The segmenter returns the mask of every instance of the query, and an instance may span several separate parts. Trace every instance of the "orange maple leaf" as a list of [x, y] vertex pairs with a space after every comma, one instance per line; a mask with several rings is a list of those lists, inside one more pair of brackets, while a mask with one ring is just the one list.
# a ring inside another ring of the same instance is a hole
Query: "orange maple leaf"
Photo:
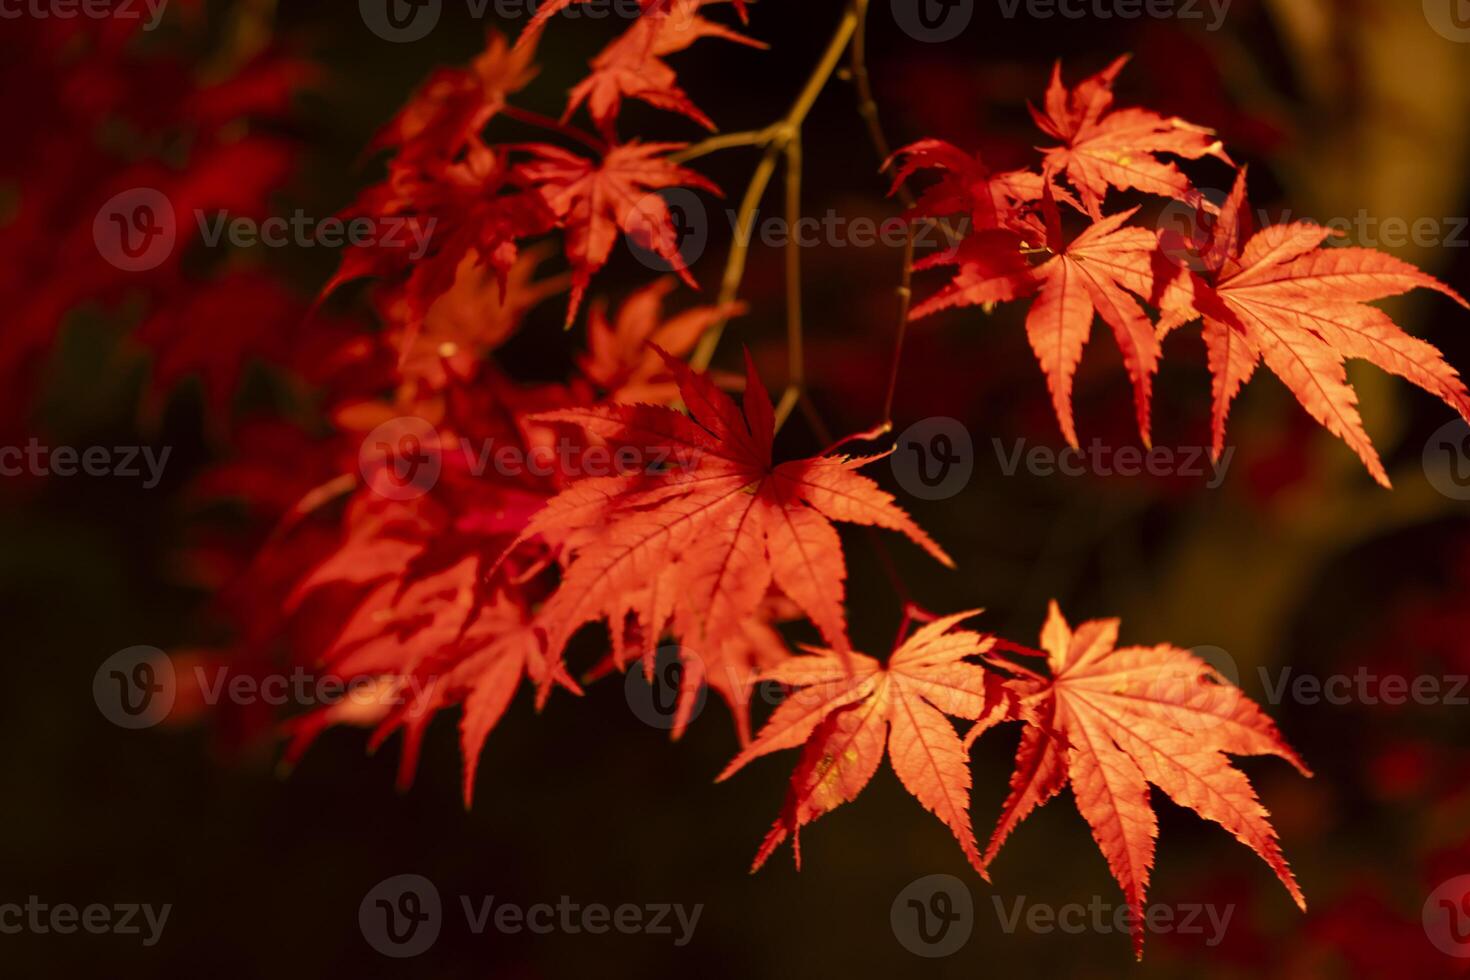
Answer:
[[1220, 454], [1230, 403], [1261, 361], [1282, 380], [1312, 417], [1355, 450], [1377, 482], [1389, 487], [1389, 478], [1364, 428], [1344, 366], [1346, 358], [1364, 359], [1427, 390], [1470, 420], [1470, 396], [1458, 374], [1432, 346], [1405, 333], [1382, 311], [1365, 303], [1422, 287], [1438, 291], [1470, 309], [1470, 303], [1448, 286], [1399, 259], [1368, 248], [1320, 248], [1334, 232], [1318, 224], [1294, 223], [1269, 227], [1247, 238], [1246, 174], [1243, 168], [1213, 227], [1210, 241], [1197, 255], [1206, 268], [1201, 275], [1186, 268], [1178, 287], [1168, 290], [1158, 330], [1161, 337], [1180, 324], [1200, 317], [1213, 383], [1213, 453]]
[[[463, 790], [466, 807], [472, 802], [478, 759], [487, 736], [500, 720], [522, 681], [559, 683], [576, 693], [576, 683], [544, 658], [524, 600], [507, 589], [487, 593], [480, 585], [480, 557], [471, 554], [440, 570], [408, 579], [400, 565], [391, 576], [376, 575], [377, 584], [363, 596], [322, 658], [323, 666], [347, 680], [377, 679], [383, 695], [366, 707], [359, 698], [294, 719], [289, 726], [295, 735], [285, 761], [297, 760], [323, 727], [342, 722], [373, 726], [372, 749], [401, 729], [405, 735], [397, 779], [401, 788], [411, 783], [424, 734], [437, 712], [456, 703], [464, 707], [460, 726], [463, 761]], [[361, 571], [338, 564], [321, 568], [312, 578], [310, 588], [364, 577]], [[388, 547], [385, 559], [401, 553], [393, 538], [377, 538], [354, 551], [366, 557], [370, 568], [383, 569], [386, 561], [373, 561], [374, 551]]]
[[584, 375], [617, 402], [666, 404], [677, 396], [677, 388], [658, 348], [680, 358], [692, 349], [700, 336], [715, 322], [740, 315], [745, 309], [743, 302], [695, 307], [664, 319], [662, 302], [677, 284], [672, 277], [664, 277], [630, 294], [610, 322], [604, 303], [594, 301], [589, 310], [587, 344], [589, 352], [578, 360]]
[[1303, 911], [1306, 902], [1282, 854], [1273, 828], [1246, 777], [1231, 765], [1227, 755], [1279, 755], [1307, 775], [1311, 774], [1260, 709], [1209, 665], [1188, 652], [1169, 646], [1116, 648], [1118, 620], [1089, 621], [1072, 631], [1054, 601], [1040, 636], [1051, 679], [1009, 663], [1022, 677], [1005, 684], [1016, 699], [1016, 713], [1026, 721], [1010, 792], [982, 861], [987, 867], [1006, 837], [1030, 812], [1071, 784], [1078, 807], [1125, 895], [1130, 911], [1135, 954], [1142, 956], [1144, 898], [1154, 858], [1157, 822], [1148, 796], [1151, 783], [1176, 802], [1221, 825], [1266, 860]]
[[391, 149], [407, 157], [434, 156], [447, 160], [453, 160], [468, 141], [477, 138], [488, 122], [505, 107], [507, 97], [525, 87], [536, 74], [534, 43], [512, 49], [503, 35], [492, 29], [487, 32], [486, 49], [466, 68], [443, 68], [436, 70], [372, 141], [368, 150]]
[[[534, 44], [542, 31], [551, 18], [578, 4], [590, 2], [592, 0], [546, 0], [537, 7], [533, 16], [517, 40], [516, 47]], [[691, 9], [699, 0], [638, 0], [641, 20], [689, 17]], [[747, 0], [732, 0], [742, 21], [747, 21]]]
[[721, 782], [755, 758], [778, 750], [804, 746], [782, 810], [757, 853], [752, 870], [758, 869], [787, 837], [792, 835], [795, 860], [800, 867], [800, 828], [857, 796], [871, 779], [887, 750], [893, 769], [907, 790], [950, 829], [970, 863], [985, 877], [969, 816], [970, 775], [965, 747], [946, 715], [968, 719], [985, 728], [1001, 718], [1006, 702], [998, 675], [964, 658], [984, 654], [993, 644], [992, 637], [952, 627], [979, 612], [972, 610], [937, 619], [918, 630], [893, 652], [886, 664], [858, 652], [843, 658], [836, 651], [808, 648], [810, 656], [793, 657], [761, 676], [796, 689], [775, 711], [757, 736], [716, 779]]
[[[934, 171], [939, 178], [918, 194], [913, 207], [914, 214], [940, 217], [958, 214], [969, 215], [972, 230], [980, 231], [1005, 228], [1040, 239], [1042, 231], [1034, 216], [1025, 213], [1025, 208], [1041, 199], [1044, 179], [1041, 174], [1026, 169], [994, 173], [979, 154], [970, 154], [950, 143], [937, 139], [923, 139], [896, 150], [882, 168], [886, 171], [897, 163], [889, 195], [894, 194], [920, 171]], [[1062, 188], [1056, 188], [1060, 197], [1081, 211], [1085, 210]]]
[[571, 325], [592, 275], [607, 262], [620, 231], [636, 244], [662, 257], [691, 287], [695, 285], [679, 252], [679, 239], [666, 202], [653, 191], [675, 187], [696, 187], [720, 196], [720, 189], [702, 176], [671, 161], [665, 154], [683, 147], [683, 143], [634, 143], [612, 146], [599, 162], [548, 144], [533, 144], [525, 148], [534, 158], [518, 166], [518, 173], [536, 188], [565, 231], [565, 251], [572, 268], [572, 295], [565, 323]]
[[624, 98], [637, 99], [655, 107], [684, 115], [712, 131], [716, 125], [696, 106], [677, 83], [676, 73], [661, 58], [683, 50], [702, 38], [719, 38], [762, 50], [769, 46], [698, 15], [699, 7], [725, 0], [677, 0], [678, 11], [659, 16], [643, 16], [591, 61], [592, 73], [572, 90], [562, 121], [567, 120], [584, 101], [600, 131], [609, 136]]
[[1042, 112], [1027, 106], [1040, 129], [1063, 144], [1044, 149], [1044, 169], [1049, 176], [1065, 174], [1076, 188], [1087, 210], [1098, 218], [1107, 188], [1132, 189], [1197, 204], [1203, 200], [1188, 178], [1173, 163], [1160, 160], [1156, 154], [1165, 153], [1185, 159], [1198, 159], [1208, 155], [1232, 163], [1212, 131], [1177, 118], [1167, 118], [1141, 108], [1113, 109], [1113, 82], [1130, 57], [1125, 55], [1069, 91], [1062, 83], [1060, 62], [1055, 63]]
[[1037, 294], [1026, 319], [1028, 339], [1047, 380], [1059, 424], [1067, 441], [1076, 448], [1078, 441], [1072, 409], [1072, 382], [1095, 317], [1100, 316], [1113, 332], [1134, 387], [1136, 416], [1143, 443], [1150, 444], [1151, 378], [1158, 368], [1159, 346], [1152, 321], [1130, 291], [1146, 298], [1154, 291], [1153, 261], [1158, 249], [1158, 234], [1148, 229], [1122, 227], [1137, 209], [1099, 219], [1069, 242], [1062, 239], [1059, 217], [1048, 185], [1044, 194], [1045, 238], [1050, 257], [1034, 268], [1025, 261], [1022, 239], [1014, 231], [994, 230], [971, 235], [954, 254], [940, 253], [916, 264], [916, 269], [956, 264], [958, 271], [951, 282], [912, 310], [912, 320], [948, 307], [998, 302]]
[[659, 406], [614, 404], [540, 414], [537, 421], [569, 423], [657, 465], [623, 475], [582, 479], [552, 499], [532, 519], [516, 544], [538, 536], [562, 549], [566, 564], [561, 583], [537, 616], [548, 637], [548, 655], [557, 658], [571, 636], [585, 623], [607, 619], [616, 643], [629, 616], [647, 643], [654, 643], [672, 621], [680, 638], [698, 650], [705, 638], [724, 638], [756, 611], [772, 585], [791, 600], [839, 652], [849, 650], [843, 605], [846, 568], [834, 520], [899, 530], [948, 566], [950, 559], [876, 483], [854, 471], [874, 459], [827, 455], [775, 464], [772, 459], [774, 416], [770, 400], [747, 353], [747, 382], [742, 410], [707, 378], [669, 356], [665, 360], [693, 417]]

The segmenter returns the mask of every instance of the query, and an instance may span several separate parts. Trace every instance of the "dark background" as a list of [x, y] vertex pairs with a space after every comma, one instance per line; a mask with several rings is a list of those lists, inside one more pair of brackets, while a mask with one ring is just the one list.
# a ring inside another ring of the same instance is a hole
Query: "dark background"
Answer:
[[[278, 775], [279, 742], [236, 738], [206, 717], [136, 733], [111, 726], [90, 697], [93, 672], [111, 652], [142, 643], [172, 650], [199, 642], [202, 593], [179, 569], [192, 518], [180, 494], [219, 449], [187, 387], [143, 438], [176, 448], [159, 489], [82, 478], [0, 490], [0, 575], [13, 669], [0, 694], [7, 778], [0, 852], [0, 900], [173, 904], [161, 943], [149, 950], [129, 936], [0, 936], [0, 971], [13, 975], [212, 976], [932, 975], [1449, 977], [1459, 964], [1434, 952], [1418, 922], [1425, 895], [1444, 879], [1470, 870], [1465, 706], [1265, 705], [1318, 774], [1310, 783], [1275, 759], [1244, 759], [1313, 908], [1301, 916], [1268, 871], [1227, 835], [1155, 795], [1162, 827], [1152, 901], [1236, 905], [1226, 943], [1212, 950], [1198, 937], [1150, 936], [1143, 965], [1134, 965], [1127, 935], [1003, 933], [991, 897], [1055, 904], [1122, 900], [1067, 793], [1032, 817], [1001, 853], [990, 886], [974, 877], [945, 829], [904, 793], [885, 765], [862, 797], [808, 828], [800, 874], [784, 850], [754, 877], [748, 862], [779, 806], [793, 756], [765, 759], [721, 786], [711, 781], [737, 747], [724, 707], [713, 698], [680, 744], [630, 712], [619, 677], [535, 711], [524, 693], [486, 745], [475, 809], [462, 806], [454, 718], [435, 723], [413, 789], [395, 793], [396, 742], [368, 757], [361, 729], [329, 731], [289, 776]], [[1004, 477], [990, 438], [1059, 445], [1042, 380], [1025, 345], [1021, 304], [989, 316], [971, 308], [921, 323], [913, 332], [894, 411], [899, 427], [936, 414], [962, 419], [976, 439], [976, 475], [962, 494], [940, 502], [899, 499], [959, 560], [947, 573], [901, 541], [889, 546], [915, 597], [937, 611], [985, 605], [981, 626], [1030, 644], [1053, 596], [1073, 618], [1121, 615], [1124, 642], [1216, 646], [1231, 654], [1248, 695], [1267, 700], [1256, 668], [1442, 676], [1470, 672], [1470, 528], [1465, 504], [1437, 493], [1423, 475], [1420, 452], [1448, 411], [1431, 398], [1370, 368], [1351, 374], [1397, 490], [1377, 489], [1346, 448], [1315, 428], [1274, 379], [1249, 386], [1231, 419], [1235, 461], [1222, 489], [1191, 480]], [[1470, 49], [1434, 34], [1415, 4], [1235, 3], [1219, 33], [1178, 21], [1009, 20], [980, 0], [970, 30], [945, 45], [919, 44], [896, 29], [886, 0], [874, 0], [870, 65], [892, 142], [934, 135], [1018, 164], [1033, 141], [1023, 100], [1039, 99], [1054, 57], [1074, 80], [1133, 50], [1119, 98], [1215, 127], [1250, 172], [1255, 205], [1315, 217], [1465, 215]], [[274, 37], [322, 64], [326, 81], [300, 105], [304, 169], [280, 203], [325, 216], [378, 175], [359, 151], [429, 69], [471, 59], [485, 29], [454, 2], [427, 40], [395, 46], [369, 33], [352, 3], [286, 3], [274, 14]], [[810, 368], [816, 400], [835, 430], [863, 428], [878, 418], [895, 316], [896, 249], [812, 249], [804, 256]], [[768, 54], [710, 42], [672, 60], [695, 101], [728, 131], [762, 126], [784, 111], [841, 13], [837, 0], [763, 0], [749, 30], [774, 46]], [[51, 363], [37, 421], [60, 443], [107, 445], [140, 438], [133, 407], [144, 366], [116, 353], [116, 331], [85, 321], [71, 324]], [[669, 936], [471, 935], [458, 896], [510, 902], [703, 903], [693, 943], [675, 949]], [[846, 81], [834, 80], [806, 124], [807, 213], [893, 215]], [[409, 871], [433, 879], [447, 907], [444, 930], [430, 953], [398, 963], [370, 949], [357, 926], [358, 902], [380, 879]], [[888, 922], [891, 902], [911, 880], [940, 871], [963, 879], [976, 901], [974, 935], [953, 957], [919, 960], [898, 944]], [[1156, 397], [1156, 444], [1192, 447], [1208, 439], [1208, 380], [1197, 338], [1171, 337]], [[773, 386], [783, 371], [780, 253], [756, 247], [743, 293], [753, 312], [730, 328], [721, 364], [749, 343]], [[866, 534], [847, 535], [852, 636], [860, 648], [886, 650], [900, 611]], [[1128, 386], [1107, 339], [1089, 345], [1076, 396], [1083, 434], [1130, 442]], [[564, 91], [612, 26], [554, 22], [525, 104], [559, 115]], [[1445, 299], [1425, 293], [1390, 305], [1400, 323], [1470, 366], [1468, 317]], [[1009, 725], [977, 745], [973, 817], [983, 839], [1002, 801], [1018, 729]], [[540, 310], [516, 356], [552, 377], [579, 339], [556, 332], [561, 309]], [[1398, 252], [1470, 294], [1470, 250], [1463, 245]], [[318, 251], [272, 257], [308, 294], [329, 276], [335, 257]], [[732, 150], [698, 163], [737, 200], [755, 154]], [[648, 279], [622, 247], [595, 287], [616, 295]], [[669, 116], [631, 112], [655, 134], [697, 140], [698, 131]], [[696, 277], [716, 282], [729, 227], [720, 223]], [[812, 436], [793, 424], [777, 451], [811, 451]], [[1230, 176], [1209, 162], [1190, 169], [1202, 187]], [[920, 275], [920, 297], [941, 280]]]

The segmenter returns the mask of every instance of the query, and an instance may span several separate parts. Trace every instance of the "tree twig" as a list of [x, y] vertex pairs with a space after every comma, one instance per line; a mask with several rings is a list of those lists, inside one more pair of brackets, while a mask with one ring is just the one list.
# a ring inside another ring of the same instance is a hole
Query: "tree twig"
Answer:
[[786, 144], [785, 217], [787, 225], [787, 239], [785, 245], [785, 277], [788, 368], [787, 393], [774, 416], [777, 430], [781, 428], [804, 388], [804, 352], [800, 242], [796, 231], [801, 215], [802, 173], [802, 143], [799, 133]]
[[[734, 301], [744, 274], [752, 230], [750, 226], [756, 209], [773, 174], [777, 159], [799, 137], [801, 126], [847, 50], [858, 24], [857, 9], [855, 5], [845, 12], [820, 60], [785, 116], [774, 125], [760, 132], [766, 135], [765, 151], [742, 200], [736, 220], [735, 239], [725, 268], [719, 302], [723, 304]], [[707, 328], [690, 360], [691, 367], [701, 371], [707, 369], [724, 330], [728, 318], [720, 318]], [[720, 145], [749, 145], [758, 141], [749, 139]], [[687, 149], [686, 154], [700, 146]]]

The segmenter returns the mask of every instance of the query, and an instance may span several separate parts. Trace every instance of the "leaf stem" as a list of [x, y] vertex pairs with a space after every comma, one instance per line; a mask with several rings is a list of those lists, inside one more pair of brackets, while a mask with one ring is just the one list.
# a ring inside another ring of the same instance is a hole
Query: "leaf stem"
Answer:
[[553, 132], [580, 143], [596, 152], [600, 156], [605, 155], [610, 148], [602, 141], [578, 129], [552, 117], [506, 104], [500, 108], [500, 115]]

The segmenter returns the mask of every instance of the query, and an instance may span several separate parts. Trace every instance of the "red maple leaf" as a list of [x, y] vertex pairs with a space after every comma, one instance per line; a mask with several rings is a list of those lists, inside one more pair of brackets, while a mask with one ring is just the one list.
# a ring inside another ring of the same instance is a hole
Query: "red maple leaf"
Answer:
[[506, 97], [522, 89], [537, 73], [532, 61], [535, 54], [534, 43], [511, 48], [505, 37], [495, 30], [487, 31], [486, 49], [466, 68], [437, 69], [375, 138], [369, 150], [392, 149], [404, 158], [432, 157], [450, 162], [468, 142], [477, 138], [489, 121], [506, 106]]
[[616, 645], [629, 618], [649, 645], [673, 622], [676, 634], [695, 651], [733, 633], [756, 611], [772, 585], [792, 601], [837, 651], [849, 650], [843, 604], [846, 569], [834, 520], [899, 530], [947, 565], [951, 559], [872, 480], [854, 471], [874, 459], [827, 455], [775, 464], [772, 460], [774, 418], [771, 403], [748, 355], [743, 412], [707, 378], [670, 357], [665, 359], [693, 416], [651, 405], [610, 405], [558, 411], [537, 416], [537, 421], [573, 424], [644, 461], [646, 466], [622, 475], [581, 479], [548, 502], [519, 540], [537, 536], [562, 549], [565, 567], [560, 585], [538, 615], [552, 657], [558, 656], [572, 635], [586, 623], [607, 619]]
[[[480, 567], [476, 556], [469, 555], [446, 567], [407, 581], [392, 575], [367, 592], [342, 627], [335, 643], [321, 656], [324, 668], [349, 681], [378, 680], [382, 697], [374, 699], [355, 697], [292, 722], [294, 737], [286, 761], [296, 760], [323, 727], [340, 722], [374, 726], [371, 748], [402, 728], [405, 746], [400, 757], [399, 784], [405, 787], [412, 779], [423, 734], [439, 709], [462, 704], [461, 741], [464, 764], [463, 789], [466, 805], [472, 802], [477, 762], [487, 736], [498, 723], [523, 680], [530, 678], [538, 687], [554, 679], [575, 690], [569, 677], [552, 676], [523, 600], [510, 590], [497, 590], [487, 596], [479, 584]], [[317, 575], [318, 586], [328, 583]]]
[[988, 865], [1009, 833], [1033, 810], [1071, 784], [1078, 807], [1127, 899], [1136, 954], [1142, 957], [1144, 897], [1153, 863], [1157, 824], [1149, 798], [1149, 783], [1159, 788], [1178, 804], [1218, 823], [1264, 858], [1302, 909], [1306, 903], [1283, 856], [1267, 815], [1245, 776], [1231, 765], [1227, 755], [1277, 755], [1311, 775], [1268, 718], [1255, 705], [1208, 664], [1188, 652], [1166, 645], [1117, 649], [1118, 620], [1092, 621], [1071, 630], [1053, 601], [1040, 638], [1052, 677], [991, 658], [1023, 675], [1006, 685], [1017, 700], [1016, 712], [1026, 723], [1008, 796], [982, 862]]
[[[547, 0], [538, 6], [532, 18], [517, 41], [517, 46], [533, 44], [546, 24], [553, 17], [571, 7], [592, 0]], [[688, 18], [697, 6], [697, 0], [638, 0], [641, 11], [641, 19]], [[742, 21], [747, 19], [746, 0], [732, 0]]]
[[1150, 442], [1151, 381], [1159, 362], [1154, 325], [1130, 291], [1146, 298], [1154, 291], [1154, 257], [1158, 250], [1158, 235], [1151, 230], [1122, 227], [1137, 209], [1097, 220], [1069, 242], [1063, 240], [1057, 210], [1046, 187], [1043, 205], [1045, 241], [1050, 257], [1034, 268], [1028, 264], [1023, 240], [1013, 231], [985, 231], [967, 238], [955, 253], [939, 253], [916, 264], [916, 269], [955, 264], [959, 268], [953, 280], [938, 293], [914, 307], [910, 317], [916, 319], [948, 307], [991, 303], [1037, 294], [1026, 319], [1028, 338], [1045, 375], [1063, 435], [1073, 447], [1079, 445], [1071, 405], [1073, 378], [1095, 316], [1100, 316], [1113, 332], [1134, 387], [1137, 422], [1145, 445]]
[[671, 161], [665, 154], [683, 147], [683, 143], [632, 143], [612, 146], [599, 162], [544, 143], [525, 147], [535, 158], [518, 166], [518, 174], [537, 190], [565, 230], [565, 251], [572, 268], [572, 294], [566, 322], [571, 325], [592, 275], [607, 262], [620, 231], [639, 246], [663, 258], [690, 286], [694, 285], [679, 251], [679, 237], [664, 199], [653, 191], [675, 187], [697, 187], [719, 196], [719, 188], [700, 175]]
[[893, 652], [886, 664], [860, 653], [843, 656], [832, 650], [808, 649], [812, 655], [794, 657], [764, 673], [762, 680], [783, 683], [794, 689], [776, 710], [758, 735], [717, 777], [722, 781], [753, 759], [778, 750], [804, 746], [782, 811], [756, 855], [753, 871], [789, 836], [793, 838], [795, 860], [800, 867], [800, 828], [857, 796], [873, 777], [886, 749], [894, 770], [909, 793], [948, 826], [972, 865], [985, 876], [969, 818], [970, 775], [965, 747], [946, 715], [973, 720], [982, 728], [1001, 718], [1005, 704], [998, 676], [965, 658], [984, 654], [993, 644], [992, 637], [952, 628], [978, 611], [969, 611], [937, 619], [918, 630]]
[[592, 73], [572, 89], [563, 122], [585, 101], [596, 125], [610, 139], [623, 98], [637, 99], [655, 107], [684, 115], [713, 131], [716, 125], [696, 107], [677, 82], [676, 72], [660, 59], [683, 50], [702, 38], [714, 37], [764, 50], [767, 45], [700, 16], [699, 8], [725, 0], [675, 0], [678, 10], [666, 15], [640, 17], [631, 27], [609, 45], [591, 62]]
[[1066, 174], [1089, 212], [1098, 217], [1107, 188], [1134, 189], [1195, 204], [1202, 201], [1198, 191], [1175, 164], [1158, 159], [1160, 152], [1191, 160], [1209, 155], [1231, 163], [1213, 132], [1175, 117], [1170, 119], [1141, 108], [1113, 109], [1113, 81], [1129, 59], [1125, 55], [1069, 91], [1062, 83], [1060, 61], [1055, 64], [1042, 111], [1029, 107], [1037, 126], [1062, 144], [1044, 149], [1044, 169], [1048, 175]]
[[363, 192], [343, 217], [368, 219], [379, 233], [372, 244], [350, 247], [343, 255], [338, 271], [322, 290], [323, 299], [347, 281], [363, 277], [383, 278], [400, 290], [405, 324], [416, 330], [434, 302], [454, 285], [466, 255], [495, 272], [501, 283], [519, 255], [518, 239], [550, 231], [556, 219], [539, 193], [524, 189], [503, 154], [473, 139], [459, 159], [451, 163], [429, 158], [396, 159], [390, 163], [388, 180]]
[[[890, 193], [895, 193], [921, 170], [937, 171], [939, 179], [922, 191], [915, 201], [913, 210], [916, 214], [939, 217], [963, 213], [969, 217], [972, 231], [1008, 229], [1038, 240], [1045, 234], [1039, 221], [1027, 208], [1041, 200], [1044, 180], [1040, 174], [1025, 170], [994, 173], [979, 154], [972, 155], [943, 140], [925, 139], [896, 150], [888, 163], [897, 163]], [[1071, 200], [1064, 187], [1057, 191], [1080, 211], [1082, 207]]]
[[588, 313], [588, 353], [579, 360], [584, 375], [606, 393], [609, 400], [627, 403], [667, 404], [677, 397], [677, 387], [659, 350], [683, 358], [712, 323], [740, 315], [746, 307], [741, 303], [695, 307], [665, 319], [662, 312], [663, 302], [676, 283], [672, 277], [664, 277], [634, 292], [623, 302], [611, 323], [604, 303], [594, 302]]
[[1220, 454], [1230, 403], [1261, 361], [1278, 376], [1313, 418], [1357, 452], [1375, 479], [1386, 487], [1390, 481], [1358, 415], [1356, 394], [1346, 380], [1345, 359], [1364, 359], [1440, 397], [1464, 417], [1470, 420], [1470, 397], [1461, 378], [1434, 347], [1405, 333], [1382, 311], [1365, 303], [1421, 287], [1436, 290], [1470, 308], [1465, 299], [1443, 283], [1398, 259], [1372, 249], [1319, 247], [1333, 232], [1317, 224], [1296, 223], [1274, 226], [1247, 236], [1246, 173], [1242, 170], [1201, 251], [1180, 244], [1205, 267], [1201, 275], [1185, 269], [1186, 278], [1162, 300], [1161, 337], [1182, 323], [1201, 317], [1213, 384], [1213, 450]]

